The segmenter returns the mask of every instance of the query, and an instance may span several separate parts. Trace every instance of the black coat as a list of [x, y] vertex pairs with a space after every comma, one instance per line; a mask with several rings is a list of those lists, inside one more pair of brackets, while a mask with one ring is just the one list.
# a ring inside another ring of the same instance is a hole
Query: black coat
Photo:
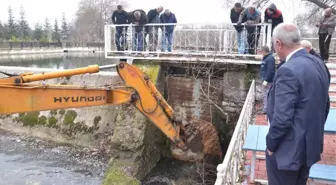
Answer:
[[[143, 10], [139, 9], [138, 9], [136, 10], [135, 10], [129, 13], [129, 19], [132, 24], [136, 24], [134, 23], [139, 22], [139, 25], [137, 26], [135, 26], [135, 31], [137, 32], [141, 32], [143, 29], [144, 25], [148, 23], [148, 19], [146, 14]], [[142, 14], [141, 15], [140, 20], [138, 21], [135, 19], [134, 12], [138, 11]]]
[[112, 18], [112, 23], [115, 24], [128, 24], [130, 23], [129, 19], [128, 14], [126, 11], [122, 10], [122, 12], [118, 12], [117, 10], [115, 11], [114, 11], [111, 18]]
[[[230, 18], [232, 23], [237, 23], [239, 21], [239, 17], [241, 12], [239, 12], [239, 13], [234, 10], [234, 8], [231, 9]], [[243, 30], [243, 26], [239, 26], [235, 25], [234, 28], [235, 26], [236, 31], [241, 32]], [[242, 11], [244, 11], [244, 7], [242, 7]], [[246, 20], [246, 19], [242, 21], [243, 22], [247, 21]]]

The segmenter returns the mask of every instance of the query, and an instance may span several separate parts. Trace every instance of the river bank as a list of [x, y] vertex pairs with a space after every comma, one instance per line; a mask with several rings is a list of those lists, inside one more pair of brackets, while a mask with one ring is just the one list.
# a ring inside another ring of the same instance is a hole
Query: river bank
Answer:
[[72, 146], [46, 141], [23, 135], [19, 135], [6, 131], [0, 130], [0, 185], [5, 185], [9, 184], [14, 185], [52, 185], [50, 184], [57, 185], [67, 184], [78, 185], [100, 185], [104, 177], [104, 173], [107, 167], [109, 157], [107, 157], [94, 150], [90, 150], [86, 148]]

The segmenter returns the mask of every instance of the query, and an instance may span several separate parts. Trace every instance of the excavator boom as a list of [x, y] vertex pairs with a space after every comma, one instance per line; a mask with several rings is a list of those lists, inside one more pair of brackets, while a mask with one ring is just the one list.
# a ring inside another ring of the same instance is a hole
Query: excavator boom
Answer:
[[[133, 105], [165, 134], [175, 145], [174, 150], [177, 158], [184, 160], [190, 160], [187, 158], [194, 158], [196, 152], [210, 153], [212, 152], [201, 144], [217, 142], [219, 146], [216, 130], [211, 123], [197, 122], [193, 124], [202, 129], [202, 131], [187, 124], [183, 124], [175, 118], [174, 111], [164, 99], [155, 86], [143, 72], [135, 66], [122, 62], [117, 65], [100, 66], [96, 65], [81, 68], [65, 70], [36, 74], [31, 73], [13, 74], [2, 73], [9, 76], [0, 80], [0, 114], [9, 114], [36, 111], [42, 111], [58, 109], [76, 108], [105, 105], [116, 105], [129, 103]], [[114, 87], [83, 87], [76, 85], [33, 83], [39, 81], [89, 73], [96, 73], [103, 69], [115, 67], [120, 77], [124, 82], [126, 86]], [[193, 143], [194, 147], [189, 147], [188, 143]], [[190, 157], [185, 152], [192, 151]]]
[[25, 73], [18, 76], [12, 76], [8, 78], [4, 78], [0, 79], [0, 114], [7, 114], [36, 111], [71, 108], [75, 108], [104, 105], [116, 105], [120, 104], [131, 103], [149, 119], [169, 138], [179, 147], [186, 149], [186, 145], [180, 136], [180, 126], [174, 120], [173, 116], [174, 112], [149, 79], [144, 73], [134, 66], [122, 62], [117, 65], [113, 65], [109, 67], [116, 67], [120, 78], [125, 82], [126, 86], [107, 88], [90, 88], [71, 85], [55, 85], [31, 83], [32, 82], [89, 73], [96, 73], [105, 68], [104, 66], [93, 65], [81, 68], [37, 74], [29, 73]]

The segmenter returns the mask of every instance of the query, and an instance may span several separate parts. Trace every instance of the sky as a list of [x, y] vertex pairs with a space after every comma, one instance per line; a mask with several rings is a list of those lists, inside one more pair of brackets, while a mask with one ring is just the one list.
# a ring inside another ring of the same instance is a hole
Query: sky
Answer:
[[[147, 11], [161, 5], [165, 8], [170, 9], [176, 16], [179, 23], [214, 23], [229, 22], [229, 10], [226, 10], [222, 0], [155, 0], [126, 0], [129, 4], [127, 11], [133, 10], [139, 8]], [[19, 18], [20, 5], [23, 5], [26, 13], [26, 16], [31, 26], [32, 26], [39, 21], [44, 22], [46, 16], [52, 23], [55, 18], [61, 20], [62, 14], [64, 12], [69, 22], [73, 18], [78, 7], [79, 0], [7, 0], [9, 1], [1, 0], [0, 13], [0, 20], [3, 22], [7, 22], [8, 16], [8, 7], [11, 6], [15, 17]], [[301, 8], [299, 5], [298, 0], [272, 0], [284, 14], [285, 22], [291, 22], [295, 15], [299, 12]]]

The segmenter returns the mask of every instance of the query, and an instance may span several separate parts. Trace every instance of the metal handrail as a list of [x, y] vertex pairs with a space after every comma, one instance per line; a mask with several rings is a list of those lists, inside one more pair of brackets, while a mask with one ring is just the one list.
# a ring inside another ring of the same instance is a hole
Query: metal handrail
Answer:
[[237, 123], [234, 131], [228, 148], [224, 159], [222, 164], [217, 165], [217, 177], [215, 185], [228, 185], [226, 184], [234, 185], [239, 183], [241, 172], [240, 174], [241, 168], [244, 164], [245, 153], [242, 148], [244, 143], [247, 132], [247, 129], [252, 116], [252, 113], [255, 101], [255, 96], [256, 92], [255, 81], [253, 80], [250, 87]]

